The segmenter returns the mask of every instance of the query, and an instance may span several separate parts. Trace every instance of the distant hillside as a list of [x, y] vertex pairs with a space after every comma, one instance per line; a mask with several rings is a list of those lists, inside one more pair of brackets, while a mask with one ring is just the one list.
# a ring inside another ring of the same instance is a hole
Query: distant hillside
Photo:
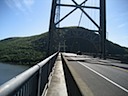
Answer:
[[[44, 58], [46, 54], [46, 47], [45, 43], [46, 39], [46, 34], [42, 34], [42, 35], [33, 36], [29, 37], [24, 37], [8, 38], [0, 41], [0, 61], [2, 62], [6, 62], [22, 64], [35, 64], [43, 59], [44, 59]], [[36, 41], [40, 41], [41, 42], [36, 42]]]
[[[46, 56], [47, 44], [48, 46], [47, 40], [48, 34], [46, 31], [46, 33], [39, 35], [28, 37], [22, 37], [8, 38], [0, 41], [0, 61], [3, 62], [9, 62], [19, 64], [30, 64], [32, 65], [37, 63], [44, 59]], [[68, 52], [74, 52], [81, 51], [85, 53], [94, 53], [98, 54], [99, 53], [98, 48], [99, 50], [99, 46], [97, 43], [93, 44], [93, 42], [90, 42], [88, 38], [90, 38], [91, 38], [89, 34], [93, 35], [97, 38], [98, 37], [99, 39], [98, 35], [92, 32], [90, 34], [88, 30], [80, 27], [79, 28], [75, 27], [69, 27], [67, 28], [61, 28], [60, 30], [56, 30], [55, 34], [53, 34], [53, 39], [52, 44], [53, 42], [52, 51], [54, 52], [58, 50], [59, 49], [59, 45], [64, 46], [64, 42], [65, 43], [65, 50]], [[122, 47], [109, 41], [106, 42], [107, 55], [109, 55], [109, 57], [122, 60], [127, 62], [128, 58], [128, 48]], [[85, 37], [89, 37], [87, 38], [82, 38], [82, 35], [85, 35]], [[60, 50], [63, 51], [64, 49], [64, 48], [60, 47]], [[94, 39], [96, 40], [94, 41], [98, 41], [98, 39]], [[76, 32], [75, 34], [73, 33]], [[83, 33], [84, 31], [84, 34]], [[97, 46], [94, 46], [95, 45]]]

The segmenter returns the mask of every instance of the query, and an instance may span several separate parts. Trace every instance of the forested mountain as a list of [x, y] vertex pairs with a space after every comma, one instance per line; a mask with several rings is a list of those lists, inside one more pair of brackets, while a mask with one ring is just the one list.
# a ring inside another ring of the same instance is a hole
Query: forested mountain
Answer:
[[[28, 64], [32, 65], [37, 63], [44, 59], [46, 56], [48, 41], [48, 32], [39, 35], [27, 37], [20, 37], [8, 38], [0, 41], [0, 62], [7, 62], [19, 64]], [[99, 48], [100, 48], [98, 43], [90, 42], [88, 38], [91, 38], [89, 34], [94, 35], [97, 39], [93, 40], [98, 42], [99, 38], [97, 34], [92, 32], [90, 34], [89, 31], [87, 29], [80, 27], [67, 27], [65, 28], [58, 29], [51, 35], [53, 36], [52, 45], [52, 52], [58, 51], [60, 49], [62, 52], [65, 48], [65, 51], [69, 52], [73, 52], [82, 51], [83, 53], [87, 53], [98, 54], [100, 53]], [[106, 43], [106, 51], [108, 56], [112, 58], [119, 59], [123, 61], [128, 62], [128, 48], [122, 47], [107, 40]], [[84, 35], [84, 38], [81, 36]], [[76, 32], [75, 34], [72, 32]], [[63, 49], [62, 47], [63, 45]]]

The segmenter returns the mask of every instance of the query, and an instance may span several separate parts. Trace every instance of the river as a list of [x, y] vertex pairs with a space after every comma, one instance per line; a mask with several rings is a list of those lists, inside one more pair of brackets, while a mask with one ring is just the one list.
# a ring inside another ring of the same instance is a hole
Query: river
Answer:
[[29, 68], [29, 66], [17, 65], [10, 64], [0, 63], [0, 85], [1, 85], [12, 78], [21, 73], [27, 69]]

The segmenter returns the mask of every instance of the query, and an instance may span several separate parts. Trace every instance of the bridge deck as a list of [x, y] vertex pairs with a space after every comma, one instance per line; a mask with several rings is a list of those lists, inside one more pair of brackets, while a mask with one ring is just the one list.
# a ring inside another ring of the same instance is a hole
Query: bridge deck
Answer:
[[[1, 86], [0, 87], [0, 96], [11, 96], [15, 95], [22, 96], [37, 96], [37, 92], [39, 96], [40, 96], [43, 91], [43, 96], [128, 96], [128, 68], [128, 64], [123, 64], [118, 61], [114, 60], [103, 60], [98, 58], [94, 58], [90, 56], [84, 55], [79, 55], [68, 53], [62, 53], [62, 58], [58, 52], [57, 52], [36, 65], [27, 70], [19, 75], [13, 78], [12, 79]], [[49, 63], [50, 60], [54, 60], [52, 61]], [[56, 60], [55, 64], [53, 61], [55, 61]], [[58, 56], [57, 60], [56, 56]], [[39, 90], [41, 89], [42, 91]]]
[[[82, 55], [78, 55], [74, 54], [64, 53], [64, 57], [67, 61], [66, 62], [69, 69], [70, 70], [75, 82], [76, 82], [77, 86], [79, 89], [81, 93], [81, 95], [79, 96], [128, 96], [128, 81], [128, 66], [127, 64], [123, 64], [118, 61], [114, 60], [102, 60], [98, 58], [94, 58], [90, 56]], [[76, 94], [75, 96], [77, 96]]]
[[62, 57], [61, 58], [61, 54], [59, 54], [55, 63], [55, 65], [53, 68], [53, 70], [49, 79], [50, 82], [49, 82], [47, 91], [46, 91], [45, 95], [41, 95], [44, 96], [128, 96], [128, 82], [127, 84], [128, 78], [128, 66], [127, 64], [123, 64], [116, 60], [112, 60], [108, 59], [109, 60], [103, 60], [98, 58], [94, 58], [90, 56], [84, 55], [78, 55], [71, 53], [62, 53]]

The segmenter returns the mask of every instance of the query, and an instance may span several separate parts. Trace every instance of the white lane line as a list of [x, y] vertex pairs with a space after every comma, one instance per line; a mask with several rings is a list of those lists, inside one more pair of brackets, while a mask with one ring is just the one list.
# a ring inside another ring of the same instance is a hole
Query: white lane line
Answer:
[[80, 62], [78, 62], [78, 63], [87, 68], [93, 72], [100, 76], [111, 83], [118, 87], [124, 91], [128, 93], [128, 89], [125, 88], [118, 84], [106, 77], [99, 73], [93, 69], [84, 64]]

